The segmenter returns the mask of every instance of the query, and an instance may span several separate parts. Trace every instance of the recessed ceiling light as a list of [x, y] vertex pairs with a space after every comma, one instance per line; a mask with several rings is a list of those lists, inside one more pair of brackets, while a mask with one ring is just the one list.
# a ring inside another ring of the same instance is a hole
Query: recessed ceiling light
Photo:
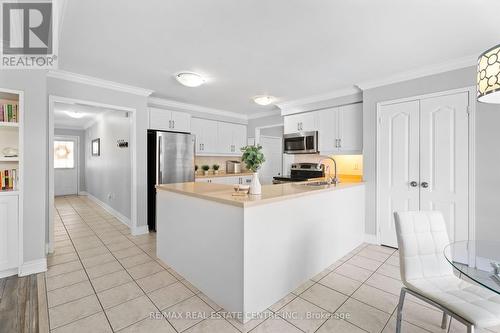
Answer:
[[266, 95], [261, 95], [253, 97], [254, 102], [259, 105], [266, 106], [271, 104], [275, 101], [275, 97], [274, 96]]
[[197, 87], [205, 83], [206, 81], [201, 75], [193, 72], [180, 72], [175, 75], [176, 80], [183, 85], [189, 87]]
[[79, 119], [85, 116], [85, 114], [80, 112], [74, 111], [65, 111], [66, 114], [71, 117], [77, 119]]

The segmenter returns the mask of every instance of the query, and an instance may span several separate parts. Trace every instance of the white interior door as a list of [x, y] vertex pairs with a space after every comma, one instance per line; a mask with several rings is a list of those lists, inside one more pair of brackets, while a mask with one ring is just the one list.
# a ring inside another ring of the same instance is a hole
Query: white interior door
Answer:
[[468, 151], [468, 103], [469, 97], [467, 92], [420, 100], [420, 210], [438, 210], [443, 213], [448, 229], [448, 233], [451, 241], [468, 240]]
[[78, 194], [78, 139], [71, 137], [54, 137], [54, 196], [70, 195], [74, 195]]
[[276, 137], [264, 136], [260, 136], [260, 143], [263, 148], [262, 150], [266, 160], [263, 164], [259, 173], [260, 177], [260, 181], [264, 184], [271, 184], [274, 176], [276, 176], [282, 173], [282, 138]]
[[393, 213], [397, 211], [419, 210], [419, 101], [410, 101], [408, 102], [386, 105], [380, 108], [378, 116], [378, 139], [377, 168], [378, 178], [377, 182], [378, 220], [379, 235], [381, 244], [396, 247], [397, 243]]

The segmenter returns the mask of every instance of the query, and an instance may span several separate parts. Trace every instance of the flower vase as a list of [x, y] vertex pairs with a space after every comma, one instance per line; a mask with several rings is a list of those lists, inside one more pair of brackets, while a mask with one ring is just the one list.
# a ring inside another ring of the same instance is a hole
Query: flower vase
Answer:
[[250, 186], [250, 194], [253, 195], [260, 195], [262, 191], [261, 190], [261, 186], [257, 172], [254, 172], [252, 178], [252, 180]]

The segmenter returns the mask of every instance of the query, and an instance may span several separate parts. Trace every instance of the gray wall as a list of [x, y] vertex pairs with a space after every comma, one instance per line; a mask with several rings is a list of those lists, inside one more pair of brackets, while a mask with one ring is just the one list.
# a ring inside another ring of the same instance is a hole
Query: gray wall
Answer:
[[23, 119], [24, 125], [23, 144], [24, 148], [23, 157], [23, 172], [21, 181], [23, 185], [23, 258], [24, 262], [45, 258], [45, 239], [47, 224], [47, 178], [48, 172], [47, 145], [48, 139], [47, 126], [48, 118], [45, 70], [0, 70], [0, 87], [24, 91], [24, 112]]
[[283, 124], [283, 117], [280, 115], [272, 115], [274, 116], [265, 117], [254, 119], [252, 119], [248, 121], [247, 130], [247, 137], [250, 138], [254, 138], [255, 136], [255, 130], [257, 127], [273, 125], [279, 124]]
[[[363, 91], [363, 137], [364, 179], [366, 183], [366, 234], [376, 234], [376, 104], [380, 102], [465, 87], [475, 86], [476, 71], [475, 66], [463, 69], [457, 70], [376, 88]], [[500, 176], [496, 169], [496, 163], [500, 162], [498, 143], [500, 142], [500, 132], [495, 128], [500, 120], [500, 105], [490, 105], [477, 103], [476, 112], [476, 145], [477, 149], [476, 168], [476, 239], [482, 239], [500, 234], [500, 223], [497, 218], [500, 214], [500, 196], [497, 191], [500, 180]]]
[[266, 128], [261, 129], [260, 134], [264, 136], [282, 137], [284, 133], [284, 126], [276, 126], [272, 127]]
[[[117, 147], [117, 140], [121, 140], [130, 141], [130, 130], [131, 122], [129, 117], [126, 117], [124, 112], [107, 112], [101, 116], [97, 122], [85, 131], [85, 143], [86, 167], [85, 171], [87, 182], [87, 193], [95, 197], [108, 205], [129, 219], [131, 215], [131, 159], [130, 148], [121, 148]], [[91, 156], [91, 140], [100, 138], [100, 156]]]
[[75, 136], [79, 137], [79, 148], [78, 146], [79, 154], [79, 191], [86, 191], [85, 178], [85, 130], [64, 129], [60, 128], [54, 128], [54, 135], [71, 136]]

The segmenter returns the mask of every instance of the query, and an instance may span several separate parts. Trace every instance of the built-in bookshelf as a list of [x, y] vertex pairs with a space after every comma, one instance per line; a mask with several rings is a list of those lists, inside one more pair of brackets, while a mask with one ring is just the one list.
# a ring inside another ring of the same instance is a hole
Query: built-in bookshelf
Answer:
[[21, 113], [20, 108], [20, 95], [12, 92], [0, 89], [0, 192], [6, 192], [13, 194], [19, 190], [20, 146], [20, 117]]

